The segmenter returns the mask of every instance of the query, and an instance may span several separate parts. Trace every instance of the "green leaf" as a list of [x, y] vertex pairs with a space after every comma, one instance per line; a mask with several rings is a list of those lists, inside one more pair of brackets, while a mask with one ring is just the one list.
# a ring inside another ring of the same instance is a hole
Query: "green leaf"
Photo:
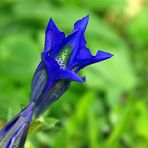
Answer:
[[38, 132], [41, 131], [39, 132], [46, 130], [48, 130], [55, 127], [55, 125], [60, 121], [54, 118], [53, 118], [49, 117], [51, 118], [41, 116], [41, 117], [37, 119], [32, 122], [30, 127], [29, 132], [29, 133], [33, 134], [32, 133]]

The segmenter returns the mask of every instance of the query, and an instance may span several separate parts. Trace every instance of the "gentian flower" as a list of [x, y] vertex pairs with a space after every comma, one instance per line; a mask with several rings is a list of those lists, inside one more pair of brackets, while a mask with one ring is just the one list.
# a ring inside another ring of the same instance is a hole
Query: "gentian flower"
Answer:
[[43, 111], [45, 111], [47, 107], [61, 96], [68, 88], [71, 82], [72, 81], [83, 82], [85, 81], [85, 77], [81, 78], [78, 74], [79, 71], [83, 68], [91, 64], [105, 60], [111, 57], [113, 55], [111, 54], [106, 52], [100, 51], [99, 50], [95, 56], [94, 56], [90, 53], [89, 49], [86, 46], [86, 41], [84, 35], [88, 22], [90, 16], [86, 16], [74, 24], [74, 28], [72, 32], [69, 36], [65, 36], [64, 32], [60, 31], [55, 24], [51, 18], [49, 22], [46, 31], [44, 50], [42, 53], [41, 57], [41, 61], [34, 75], [32, 83], [31, 101], [35, 102], [36, 106], [34, 109], [34, 115], [36, 116], [40, 115]]
[[17, 115], [5, 128], [0, 131], [0, 148], [23, 148], [26, 138], [29, 126], [31, 122], [33, 117], [35, 118], [45, 111], [49, 105], [55, 101], [67, 90], [70, 85], [71, 81], [81, 82], [85, 82], [85, 77], [81, 78], [78, 74], [79, 71], [85, 67], [91, 64], [105, 60], [111, 57], [113, 55], [107, 52], [99, 51], [94, 57], [86, 46], [86, 41], [84, 35], [88, 22], [89, 17], [87, 16], [74, 23], [74, 28], [72, 32], [69, 36], [65, 36], [65, 34], [59, 30], [51, 18], [49, 22], [46, 30], [44, 50], [41, 55], [41, 61], [38, 66], [33, 77], [32, 84], [31, 94], [30, 99], [30, 104]]
[[0, 148], [23, 148], [24, 146], [24, 145], [26, 138], [29, 126], [32, 119], [32, 110], [34, 106], [34, 105], [33, 101], [31, 104], [24, 109], [11, 121], [8, 124], [4, 129], [0, 131]]

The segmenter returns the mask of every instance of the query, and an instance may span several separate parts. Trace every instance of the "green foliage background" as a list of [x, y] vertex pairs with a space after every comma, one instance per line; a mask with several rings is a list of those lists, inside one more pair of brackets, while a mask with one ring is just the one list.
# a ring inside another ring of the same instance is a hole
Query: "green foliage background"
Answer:
[[148, 67], [147, 69], [148, 59], [148, 4], [146, 0], [49, 0], [1, 0], [0, 3], [0, 129], [23, 108], [29, 103], [30, 84], [34, 71], [40, 60], [40, 54], [43, 48], [44, 43], [45, 29], [50, 17], [54, 19], [59, 28], [68, 34], [71, 32], [74, 22], [79, 19], [88, 14], [90, 15], [90, 21], [86, 33], [87, 45], [91, 50], [94, 55], [98, 49], [110, 52], [114, 55], [111, 59], [91, 66], [81, 71], [80, 74], [82, 76], [86, 75], [87, 79], [86, 83], [82, 84], [74, 82], [66, 93], [55, 103], [54, 103], [44, 115], [32, 123], [26, 143], [26, 148], [100, 148], [148, 148]]

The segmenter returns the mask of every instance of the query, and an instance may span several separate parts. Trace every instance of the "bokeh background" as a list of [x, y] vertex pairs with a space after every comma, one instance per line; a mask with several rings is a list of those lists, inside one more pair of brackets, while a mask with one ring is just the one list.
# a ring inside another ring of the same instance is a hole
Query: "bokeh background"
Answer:
[[1, 0], [0, 3], [0, 129], [23, 108], [29, 101], [30, 87], [32, 76], [40, 60], [40, 54], [43, 48], [44, 43], [45, 29], [50, 17], [52, 17], [61, 30], [69, 34], [72, 30], [74, 22], [79, 19], [88, 14], [90, 15], [90, 21], [86, 33], [87, 45], [91, 50], [94, 55], [99, 48], [115, 55], [110, 59], [86, 68], [80, 72], [80, 76], [87, 76], [87, 82], [82, 84], [73, 82], [68, 91], [58, 101], [54, 103], [44, 115], [32, 123], [26, 143], [25, 148], [148, 148], [148, 64], [148, 1], [144, 0], [49, 0]]

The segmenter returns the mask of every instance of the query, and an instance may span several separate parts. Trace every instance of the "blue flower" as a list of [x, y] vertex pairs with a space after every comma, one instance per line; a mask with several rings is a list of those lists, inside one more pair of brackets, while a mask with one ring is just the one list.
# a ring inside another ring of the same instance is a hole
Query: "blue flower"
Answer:
[[81, 78], [78, 74], [79, 71], [83, 68], [91, 64], [105, 60], [113, 56], [112, 55], [112, 54], [106, 52], [100, 51], [99, 50], [95, 56], [94, 57], [86, 46], [86, 41], [84, 35], [88, 22], [90, 16], [86, 16], [74, 24], [74, 28], [72, 32], [69, 36], [65, 36], [64, 32], [60, 31], [55, 24], [51, 18], [49, 22], [46, 31], [44, 50], [41, 55], [41, 61], [34, 75], [32, 82], [31, 101], [35, 102], [34, 115], [37, 116], [41, 114], [47, 107], [61, 96], [68, 88], [71, 82], [72, 81], [83, 82], [85, 81], [85, 77]]
[[29, 126], [32, 119], [32, 112], [34, 105], [34, 103], [31, 103], [29, 106], [24, 109], [11, 121], [8, 124], [4, 129], [0, 131], [0, 148], [23, 148], [24, 146], [24, 145], [26, 138]]
[[23, 148], [26, 138], [29, 126], [32, 120], [32, 116], [37, 117], [46, 110], [49, 105], [55, 101], [67, 90], [70, 85], [71, 81], [84, 82], [86, 77], [79, 77], [78, 72], [83, 68], [91, 64], [105, 60], [111, 57], [113, 55], [107, 52], [99, 51], [94, 57], [86, 46], [86, 41], [84, 35], [88, 22], [89, 17], [87, 16], [82, 19], [76, 22], [73, 30], [71, 34], [66, 37], [65, 34], [58, 29], [51, 18], [49, 22], [46, 30], [45, 43], [44, 50], [41, 55], [41, 61], [38, 66], [34, 75], [32, 82], [32, 87], [30, 100], [30, 104], [17, 115], [4, 129], [0, 131], [0, 147], [13, 148], [11, 147], [18, 148]]

